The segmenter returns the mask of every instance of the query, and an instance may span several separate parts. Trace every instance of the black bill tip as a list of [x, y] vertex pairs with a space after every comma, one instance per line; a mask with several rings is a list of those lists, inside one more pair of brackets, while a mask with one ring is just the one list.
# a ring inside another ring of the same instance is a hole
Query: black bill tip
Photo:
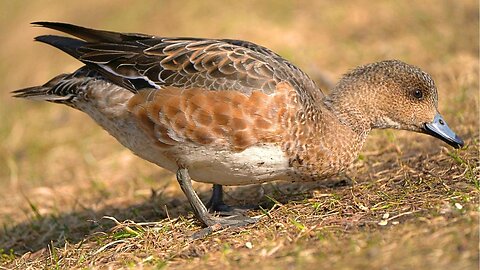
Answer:
[[464, 146], [464, 141], [451, 130], [441, 115], [437, 113], [434, 118], [433, 122], [424, 124], [424, 126], [426, 133], [431, 135], [442, 140], [455, 148], [460, 148]]

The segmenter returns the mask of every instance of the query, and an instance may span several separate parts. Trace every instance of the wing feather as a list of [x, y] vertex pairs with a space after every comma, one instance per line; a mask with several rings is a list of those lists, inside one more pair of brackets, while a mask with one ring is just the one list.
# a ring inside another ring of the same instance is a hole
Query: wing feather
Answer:
[[[83, 40], [68, 39], [69, 43], [75, 43], [75, 48], [68, 48], [70, 54], [99, 72], [108, 79], [135, 92], [144, 87], [161, 89], [170, 86], [187, 89], [198, 87], [216, 91], [233, 90], [246, 94], [250, 94], [257, 90], [269, 94], [274, 92], [278, 83], [287, 82], [295, 88], [306, 102], [310, 103], [323, 97], [323, 93], [318, 89], [313, 81], [301, 70], [271, 50], [253, 43], [245, 41], [226, 39], [172, 38], [165, 38], [133, 33], [120, 33], [90, 29], [65, 23], [36, 22], [35, 25], [55, 29], [75, 36]], [[57, 36], [49, 36], [51, 40], [60, 38]], [[63, 49], [58, 42], [53, 46]], [[47, 40], [40, 40], [50, 44], [54, 43]]]

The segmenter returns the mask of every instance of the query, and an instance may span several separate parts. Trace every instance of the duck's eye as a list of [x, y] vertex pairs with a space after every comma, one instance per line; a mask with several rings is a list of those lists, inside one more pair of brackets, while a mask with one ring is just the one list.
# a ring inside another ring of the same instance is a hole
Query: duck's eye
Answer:
[[418, 99], [419, 99], [419, 100], [423, 98], [423, 94], [421, 90], [417, 89], [413, 91], [413, 96]]

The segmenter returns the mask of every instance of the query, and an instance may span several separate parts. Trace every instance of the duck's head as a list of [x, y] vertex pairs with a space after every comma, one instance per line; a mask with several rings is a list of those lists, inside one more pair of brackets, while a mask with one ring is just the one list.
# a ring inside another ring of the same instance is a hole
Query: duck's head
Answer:
[[349, 125], [355, 130], [362, 132], [375, 128], [392, 128], [409, 130], [429, 134], [442, 140], [456, 148], [462, 147], [464, 143], [449, 127], [438, 111], [438, 96], [436, 87], [430, 75], [416, 67], [397, 60], [388, 60], [358, 67], [343, 76], [332, 92], [331, 96], [327, 98], [327, 104], [341, 121]]

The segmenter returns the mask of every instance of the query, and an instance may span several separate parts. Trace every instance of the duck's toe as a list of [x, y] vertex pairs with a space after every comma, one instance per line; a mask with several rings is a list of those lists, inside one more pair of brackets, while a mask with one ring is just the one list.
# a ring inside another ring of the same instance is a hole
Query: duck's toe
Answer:
[[249, 217], [242, 215], [231, 215], [233, 216], [224, 217], [210, 216], [210, 221], [214, 224], [200, 230], [192, 234], [191, 239], [200, 239], [205, 237], [211, 234], [216, 231], [226, 228], [231, 227], [241, 227], [256, 223], [260, 219], [257, 217]]

